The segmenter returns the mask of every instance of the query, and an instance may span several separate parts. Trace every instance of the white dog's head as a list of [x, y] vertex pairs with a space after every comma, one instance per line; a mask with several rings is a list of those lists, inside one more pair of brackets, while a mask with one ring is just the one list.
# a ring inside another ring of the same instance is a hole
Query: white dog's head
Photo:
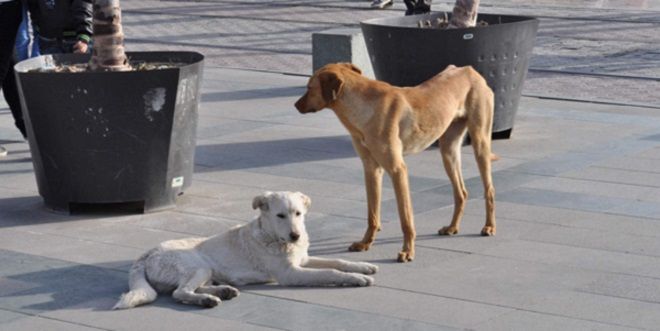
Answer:
[[290, 243], [297, 242], [301, 236], [307, 237], [304, 221], [304, 218], [311, 204], [310, 198], [299, 192], [267, 192], [254, 198], [252, 206], [255, 209], [259, 208], [261, 212], [261, 225], [263, 230], [277, 239], [281, 243]]

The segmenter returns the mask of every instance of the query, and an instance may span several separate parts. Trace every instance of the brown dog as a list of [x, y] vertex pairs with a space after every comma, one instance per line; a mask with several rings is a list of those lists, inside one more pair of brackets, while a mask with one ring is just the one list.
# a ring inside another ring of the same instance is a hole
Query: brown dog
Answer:
[[457, 67], [450, 65], [445, 70], [416, 87], [408, 88], [395, 87], [384, 82], [371, 80], [361, 75], [361, 71], [351, 63], [326, 65], [314, 73], [307, 85], [308, 91], [294, 104], [300, 113], [316, 112], [326, 107], [332, 109], [351, 135], [354, 147], [363, 162], [368, 203], [368, 227], [362, 241], [353, 243], [348, 250], [355, 251], [369, 250], [380, 227], [380, 208], [382, 175], [384, 170], [388, 173], [393, 182], [404, 240], [402, 251], [398, 255], [398, 262], [413, 261], [415, 233], [407, 170], [403, 155], [421, 152], [439, 139], [444, 166], [453, 186], [455, 206], [451, 224], [438, 230], [440, 235], [452, 235], [458, 233], [467, 195], [461, 171], [461, 147], [466, 129], [469, 133], [484, 186], [486, 205], [486, 223], [480, 234], [486, 236], [495, 235], [494, 197], [495, 193], [491, 176], [491, 136], [494, 105], [494, 95], [484, 79], [471, 67]]

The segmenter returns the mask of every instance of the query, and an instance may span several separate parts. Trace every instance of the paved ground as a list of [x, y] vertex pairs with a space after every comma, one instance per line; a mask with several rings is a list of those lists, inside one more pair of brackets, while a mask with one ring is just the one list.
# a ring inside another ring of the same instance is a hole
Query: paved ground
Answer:
[[[347, 253], [349, 243], [359, 238], [365, 226], [366, 209], [361, 166], [343, 129], [330, 111], [306, 116], [299, 115], [291, 105], [302, 92], [307, 78], [283, 73], [307, 73], [311, 65], [308, 33], [339, 24], [351, 25], [367, 16], [400, 15], [401, 3], [387, 11], [366, 11], [367, 1], [261, 1], [189, 2], [124, 1], [129, 42], [135, 49], [164, 48], [199, 49], [210, 57], [204, 81], [194, 184], [173, 210], [149, 215], [58, 215], [45, 210], [38, 195], [27, 144], [20, 142], [5, 105], [0, 105], [0, 141], [11, 153], [0, 161], [0, 330], [155, 330], [207, 328], [211, 329], [378, 330], [400, 329], [413, 330], [586, 330], [660, 329], [660, 112], [654, 108], [523, 98], [512, 139], [493, 143], [501, 159], [493, 165], [497, 194], [498, 236], [486, 239], [477, 235], [484, 221], [482, 191], [470, 148], [464, 148], [464, 172], [471, 195], [460, 236], [437, 237], [436, 229], [448, 223], [452, 211], [451, 192], [436, 149], [408, 158], [418, 234], [418, 256], [412, 264], [393, 263], [401, 241], [393, 191], [386, 179], [384, 193], [384, 228], [372, 250], [362, 253]], [[162, 240], [215, 233], [249, 220], [254, 214], [250, 207], [252, 197], [265, 190], [301, 190], [314, 199], [308, 221], [313, 254], [369, 261], [380, 265], [375, 287], [354, 289], [298, 289], [269, 286], [245, 286], [240, 297], [211, 310], [178, 305], [166, 296], [149, 306], [123, 312], [108, 311], [127, 284], [127, 269], [139, 254]], [[542, 29], [538, 38], [556, 46], [536, 48], [533, 64], [539, 68], [658, 77], [657, 46], [636, 42], [616, 28], [609, 32], [592, 26], [594, 48], [603, 46], [606, 36], [625, 56], [587, 59], [588, 46], [573, 46], [577, 55], [561, 57], [559, 43], [569, 44], [577, 40]], [[572, 1], [507, 1], [484, 1], [484, 10], [538, 12], [550, 23], [559, 15], [574, 15], [579, 22], [609, 18], [611, 24], [637, 24], [648, 27], [650, 39], [658, 37], [660, 1], [585, 1], [576, 7]], [[592, 86], [602, 83], [614, 103], [658, 103], [652, 80], [532, 72], [529, 82], [556, 99], [574, 98], [576, 93], [587, 99], [604, 99], [604, 93]], [[574, 24], [571, 20], [557, 19], [557, 25]], [[247, 10], [262, 18], [246, 19]], [[257, 69], [268, 71], [240, 70], [225, 67]]]

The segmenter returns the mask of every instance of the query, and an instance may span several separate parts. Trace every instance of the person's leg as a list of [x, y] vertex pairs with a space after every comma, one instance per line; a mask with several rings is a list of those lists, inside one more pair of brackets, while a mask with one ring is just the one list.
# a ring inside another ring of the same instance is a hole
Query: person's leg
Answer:
[[416, 0], [404, 0], [404, 5], [405, 3], [407, 10], [406, 8], [405, 16], [408, 16], [413, 15], [416, 3]]
[[413, 10], [413, 15], [428, 13], [431, 11], [431, 4], [432, 0], [418, 0], [416, 5], [414, 9]]
[[0, 82], [4, 81], [5, 77], [9, 71], [13, 73], [9, 67], [13, 54], [16, 36], [18, 28], [21, 22], [21, 12], [22, 8], [21, 1], [17, 0], [8, 2], [0, 3]]
[[[22, 7], [21, 1], [17, 0], [0, 3], [0, 82], [4, 82], [7, 75], [11, 74], [13, 76], [12, 60], [16, 36], [22, 17], [21, 13]], [[6, 150], [4, 147], [0, 149], [0, 154], [6, 154]]]
[[16, 58], [18, 62], [29, 58], [29, 49], [30, 39], [28, 19], [27, 11], [27, 7], [22, 8], [22, 21], [20, 24], [16, 37], [15, 45], [16, 53]]
[[[2, 87], [2, 91], [5, 99], [8, 104], [13, 116], [15, 123], [15, 125], [22, 134], [24, 138], [27, 138], [27, 134], [25, 124], [23, 118], [19, 96], [17, 86], [16, 78], [14, 73], [10, 71], [6, 76], [3, 82]], [[12, 58], [10, 65], [11, 69], [15, 63]]]

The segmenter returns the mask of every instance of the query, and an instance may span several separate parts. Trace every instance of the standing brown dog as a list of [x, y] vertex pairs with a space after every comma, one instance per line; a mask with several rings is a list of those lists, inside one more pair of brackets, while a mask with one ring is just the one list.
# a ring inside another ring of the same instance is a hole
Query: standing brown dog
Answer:
[[491, 141], [494, 95], [484, 79], [471, 67], [457, 67], [450, 65], [445, 70], [419, 85], [411, 88], [401, 88], [363, 77], [359, 69], [350, 63], [328, 64], [316, 71], [308, 82], [307, 91], [295, 104], [300, 113], [316, 112], [326, 107], [332, 109], [351, 135], [354, 147], [363, 162], [368, 203], [368, 227], [362, 241], [353, 243], [348, 250], [355, 251], [369, 250], [380, 227], [380, 206], [383, 169], [388, 173], [393, 182], [404, 240], [402, 251], [398, 255], [398, 262], [412, 261], [415, 253], [414, 245], [415, 235], [413, 212], [409, 189], [407, 167], [404, 161], [404, 155], [420, 152], [439, 139], [444, 166], [453, 186], [455, 206], [451, 224], [438, 230], [440, 235], [452, 235], [458, 233], [460, 222], [468, 194], [462, 177], [460, 149], [466, 129], [469, 133], [484, 186], [486, 205], [486, 223], [481, 232], [485, 236], [495, 235], [494, 194], [491, 173]]

